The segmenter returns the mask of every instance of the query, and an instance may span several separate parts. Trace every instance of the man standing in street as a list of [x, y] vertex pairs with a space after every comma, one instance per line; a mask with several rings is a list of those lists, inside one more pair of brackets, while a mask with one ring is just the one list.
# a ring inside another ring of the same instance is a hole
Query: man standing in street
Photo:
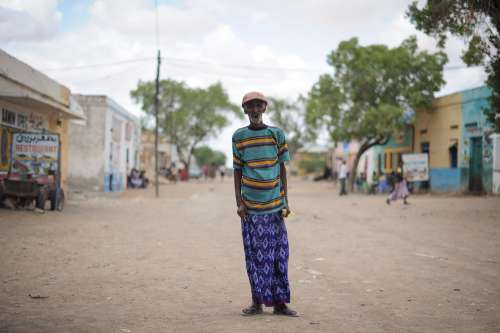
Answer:
[[340, 195], [347, 195], [346, 185], [347, 179], [347, 175], [348, 171], [347, 167], [346, 162], [345, 160], [342, 160], [342, 163], [339, 172], [339, 178], [341, 187], [340, 191]]
[[286, 304], [290, 302], [290, 290], [288, 278], [288, 264], [289, 252], [287, 232], [284, 219], [290, 212], [288, 204], [286, 170], [284, 162], [290, 159], [287, 145], [283, 131], [279, 128], [265, 125], [261, 115], [266, 111], [267, 101], [264, 95], [258, 92], [250, 92], [243, 97], [242, 106], [245, 113], [249, 119], [249, 125], [239, 129], [233, 134], [232, 141], [235, 194], [237, 209], [237, 213], [241, 219], [242, 233], [247, 271], [251, 287], [252, 301], [251, 305], [241, 311], [246, 315], [255, 315], [263, 313], [263, 305], [275, 307], [273, 313], [278, 315], [297, 316], [296, 312], [290, 309]]

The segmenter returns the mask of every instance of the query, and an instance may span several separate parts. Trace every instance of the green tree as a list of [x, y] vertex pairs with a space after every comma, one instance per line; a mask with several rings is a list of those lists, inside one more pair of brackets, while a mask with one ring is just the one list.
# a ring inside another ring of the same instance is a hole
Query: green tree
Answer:
[[350, 176], [350, 183], [352, 188], [358, 163], [363, 153], [373, 146], [384, 144], [395, 134], [400, 132], [404, 129], [403, 115], [405, 111], [425, 107], [430, 107], [434, 94], [444, 83], [442, 71], [448, 57], [442, 52], [432, 54], [417, 50], [417, 42], [415, 37], [410, 37], [397, 47], [389, 48], [384, 45], [359, 46], [357, 37], [341, 42], [337, 49], [328, 54], [327, 61], [334, 69], [334, 75], [323, 74], [309, 92], [306, 111], [306, 121], [313, 130], [326, 130], [333, 142], [357, 140], [360, 144]]
[[301, 96], [294, 102], [290, 102], [286, 100], [270, 97], [268, 98], [269, 104], [267, 109], [272, 123], [281, 128], [285, 132], [290, 154], [293, 156], [297, 150], [304, 146], [302, 145], [311, 138], [307, 135], [305, 123], [305, 99]]
[[485, 109], [485, 114], [495, 127], [495, 131], [500, 133], [500, 55], [498, 51], [500, 47], [500, 2], [493, 0], [428, 0], [420, 10], [416, 0], [409, 7], [407, 14], [413, 24], [420, 30], [427, 34], [432, 35], [438, 39], [438, 46], [444, 47], [449, 33], [465, 39], [468, 45], [466, 50], [462, 53], [462, 59], [468, 65], [486, 65], [486, 70], [488, 74], [487, 84], [492, 89], [491, 108]]
[[325, 169], [326, 165], [326, 157], [323, 155], [318, 154], [314, 154], [309, 157], [304, 156], [303, 158], [298, 161], [298, 167], [303, 170], [308, 174], [313, 173], [317, 173], [321, 172]]
[[[232, 113], [239, 118], [243, 117], [239, 107], [230, 102], [228, 96], [220, 83], [213, 84], [204, 89], [188, 87], [185, 83], [172, 80], [161, 80], [159, 98], [159, 125], [162, 133], [170, 138], [176, 149], [182, 163], [188, 168], [195, 148], [202, 142], [217, 135], [229, 122], [227, 115]], [[150, 117], [154, 117], [154, 105], [155, 83], [151, 81], [145, 82], [139, 81], [135, 90], [131, 91], [131, 96]]]
[[213, 150], [207, 146], [202, 146], [194, 149], [193, 154], [199, 166], [211, 165], [216, 166], [221, 166], [225, 165], [226, 161], [226, 156], [222, 151]]

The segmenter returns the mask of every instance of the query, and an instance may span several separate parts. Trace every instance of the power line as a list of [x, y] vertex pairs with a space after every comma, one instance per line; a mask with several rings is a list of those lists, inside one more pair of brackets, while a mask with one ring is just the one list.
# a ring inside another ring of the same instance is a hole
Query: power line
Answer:
[[213, 66], [217, 66], [229, 68], [233, 68], [249, 70], [259, 70], [282, 71], [289, 71], [310, 72], [323, 72], [325, 69], [313, 68], [297, 68], [278, 67], [258, 66], [244, 65], [216, 63], [206, 62], [194, 60], [177, 58], [167, 57], [162, 57], [166, 61], [172, 61], [185, 62], [195, 64]]
[[156, 49], [159, 50], [159, 19], [158, 4], [158, 0], [155, 0], [155, 26], [156, 32], [155, 30], [156, 42]]
[[73, 84], [79, 84], [77, 85], [83, 84], [83, 85], [96, 82], [101, 81], [107, 80], [113, 77], [115, 77], [119, 75], [122, 75], [130, 71], [135, 70], [139, 68], [145, 64], [140, 64], [130, 67], [128, 67], [124, 69], [114, 73], [107, 74], [97, 78], [94, 78], [86, 80], [73, 82]]
[[[210, 66], [217, 66], [221, 67], [242, 69], [251, 70], [287, 71], [314, 72], [323, 72], [323, 69], [294, 68], [280, 67], [272, 67], [258, 66], [242, 65], [219, 63], [213, 63], [193, 60], [187, 59], [167, 57], [162, 57], [162, 61], [163, 60], [167, 62], [180, 62], [197, 65]], [[91, 68], [109, 66], [117, 66], [126, 64], [134, 62], [145, 62], [153, 60], [155, 58], [137, 58], [107, 63], [102, 63], [67, 67], [53, 68], [49, 68], [41, 69], [41, 71], [59, 71], [74, 70]]]
[[[218, 63], [171, 57], [161, 57], [166, 63], [180, 67], [191, 68], [194, 66], [204, 66], [204, 70], [211, 66], [213, 70], [218, 70], [214, 67], [221, 67], [225, 69], [234, 69], [258, 71], [279, 72], [299, 72], [320, 73], [324, 73], [327, 69], [311, 68], [299, 68], [281, 67], [259, 66]], [[126, 60], [106, 63], [84, 65], [67, 67], [41, 69], [41, 71], [65, 71], [86, 69], [110, 66], [119, 66], [137, 62], [149, 62], [155, 58], [135, 58]], [[450, 71], [471, 68], [476, 68], [485, 67], [480, 65], [478, 66], [452, 65], [443, 67], [443, 71]]]
[[155, 28], [156, 28], [157, 58], [157, 63], [155, 83], [154, 109], [155, 119], [155, 140], [154, 144], [155, 154], [155, 195], [157, 199], [159, 196], [159, 153], [158, 149], [159, 145], [159, 83], [161, 60], [161, 55], [159, 45], [159, 36], [158, 13], [158, 0], [155, 0], [156, 23]]
[[481, 65], [472, 66], [458, 65], [452, 65], [450, 66], [444, 66], [443, 70], [445, 71], [452, 70], [457, 70], [469, 68], [474, 68], [485, 67]]
[[39, 69], [42, 71], [59, 71], [74, 70], [91, 68], [109, 66], [115, 66], [124, 65], [129, 63], [140, 62], [144, 62], [153, 60], [155, 58], [136, 58], [134, 59], [130, 59], [126, 60], [107, 63], [84, 65], [68, 67], [55, 68], [51, 68]]

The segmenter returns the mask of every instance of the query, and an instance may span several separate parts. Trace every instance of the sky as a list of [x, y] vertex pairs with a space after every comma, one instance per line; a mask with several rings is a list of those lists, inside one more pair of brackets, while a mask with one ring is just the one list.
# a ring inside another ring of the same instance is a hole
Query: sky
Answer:
[[[266, 0], [157, 0], [157, 9], [153, 0], [0, 0], [0, 48], [70, 88], [73, 93], [107, 95], [137, 116], [141, 115], [140, 106], [135, 104], [128, 93], [136, 87], [138, 81], [154, 80], [156, 69], [156, 55], [159, 48], [163, 57], [160, 77], [184, 81], [192, 87], [205, 87], [218, 81], [222, 83], [232, 102], [239, 104], [244, 93], [255, 90], [270, 96], [294, 100], [301, 94], [305, 96], [321, 74], [332, 72], [325, 58], [343, 40], [358, 36], [361, 45], [384, 44], [394, 48], [411, 35], [416, 35], [420, 49], [435, 52], [435, 40], [417, 31], [404, 15], [411, 0], [290, 0], [286, 1]], [[457, 38], [450, 38], [446, 50], [449, 60], [444, 76], [447, 83], [437, 95], [442, 95], [484, 84], [486, 75], [482, 67], [466, 68], [460, 58], [465, 42]], [[230, 158], [231, 148], [231, 136], [235, 129], [245, 125], [245, 121], [231, 118], [232, 124], [208, 142], [212, 148], [224, 151]]]

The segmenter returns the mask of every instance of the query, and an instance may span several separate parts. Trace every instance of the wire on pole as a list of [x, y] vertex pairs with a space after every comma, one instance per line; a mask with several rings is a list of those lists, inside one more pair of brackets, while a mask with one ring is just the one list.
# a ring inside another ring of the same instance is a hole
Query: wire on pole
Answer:
[[155, 86], [155, 96], [154, 105], [155, 111], [154, 109], [155, 115], [155, 194], [158, 199], [159, 195], [159, 154], [158, 150], [159, 140], [159, 129], [158, 118], [159, 109], [158, 111], [159, 105], [159, 79], [161, 59], [160, 50], [158, 50], [157, 68]]
[[155, 28], [157, 48], [157, 65], [155, 85], [154, 111], [155, 115], [155, 195], [157, 199], [159, 196], [159, 154], [158, 150], [159, 142], [159, 126], [158, 122], [159, 104], [159, 79], [160, 73], [161, 55], [159, 47], [159, 40], [158, 17], [158, 2], [159, 1], [155, 0], [156, 22]]

